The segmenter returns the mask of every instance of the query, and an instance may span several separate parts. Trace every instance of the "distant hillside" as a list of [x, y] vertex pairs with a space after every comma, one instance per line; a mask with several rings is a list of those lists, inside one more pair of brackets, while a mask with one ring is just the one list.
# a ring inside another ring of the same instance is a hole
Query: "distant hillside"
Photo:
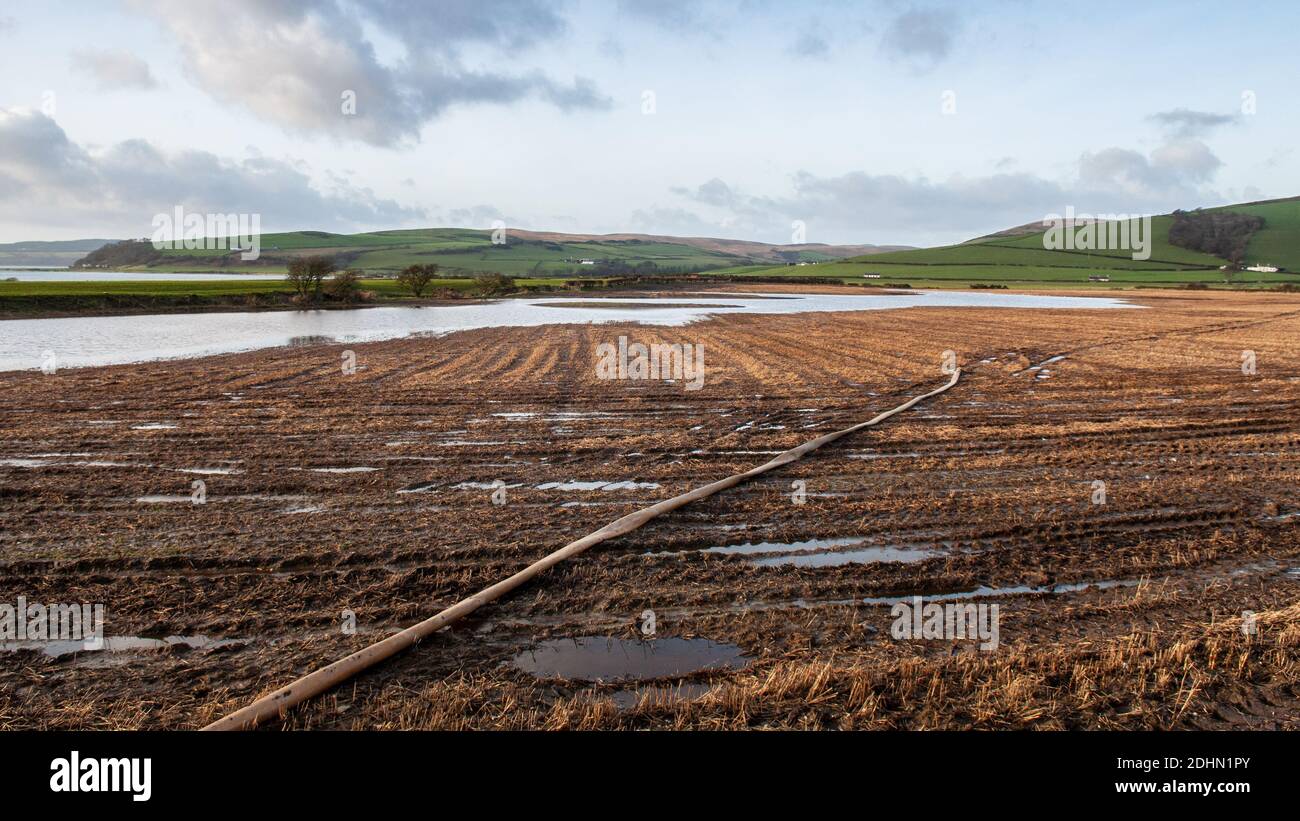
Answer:
[[511, 235], [523, 238], [555, 242], [628, 242], [680, 244], [711, 251], [758, 260], [766, 259], [775, 262], [798, 261], [816, 261], [846, 258], [898, 250], [907, 250], [913, 246], [893, 245], [884, 246], [870, 245], [834, 245], [814, 243], [779, 245], [740, 240], [699, 237], [681, 237], [627, 233], [599, 235], [525, 231], [511, 231]]
[[16, 266], [63, 267], [72, 265], [87, 254], [115, 241], [104, 239], [84, 239], [61, 241], [29, 241], [0, 244], [0, 266]]
[[[1174, 215], [1153, 216], [1150, 259], [1134, 261], [1131, 250], [1059, 250], [1044, 248], [1045, 227], [1039, 220], [955, 245], [882, 253], [797, 268], [761, 266], [731, 272], [759, 276], [778, 274], [837, 278], [859, 282], [867, 279], [909, 284], [974, 282], [988, 284], [1008, 283], [1087, 284], [1103, 281], [1114, 284], [1225, 283], [1225, 275], [1220, 269], [1229, 259], [1171, 243], [1168, 237], [1175, 221]], [[1204, 224], [1249, 224], [1253, 231], [1242, 256], [1245, 266], [1268, 265], [1284, 269], [1277, 273], [1243, 272], [1232, 275], [1233, 282], [1261, 284], [1281, 282], [1300, 284], [1300, 197], [1203, 209], [1206, 214], [1230, 213], [1264, 220], [1200, 220]], [[1183, 244], [1217, 249], [1232, 247], [1235, 256], [1237, 245], [1183, 240]]]
[[98, 248], [76, 263], [81, 268], [199, 271], [218, 269], [230, 271], [281, 269], [297, 256], [328, 253], [342, 265], [375, 273], [396, 272], [413, 263], [437, 263], [447, 276], [495, 272], [511, 275], [599, 275], [688, 273], [741, 265], [835, 260], [907, 247], [862, 245], [840, 246], [821, 244], [780, 245], [713, 238], [685, 238], [636, 234], [590, 235], [508, 230], [505, 244], [493, 243], [491, 231], [464, 229], [413, 229], [349, 234], [303, 231], [261, 235], [261, 257], [255, 262], [243, 261], [237, 252], [194, 250], [155, 250], [149, 242], [127, 241]]

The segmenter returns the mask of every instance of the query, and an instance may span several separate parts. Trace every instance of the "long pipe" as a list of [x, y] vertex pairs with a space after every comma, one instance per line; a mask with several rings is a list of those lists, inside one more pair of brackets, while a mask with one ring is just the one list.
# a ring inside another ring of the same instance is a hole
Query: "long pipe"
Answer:
[[304, 676], [203, 728], [207, 730], [234, 730], [249, 729], [272, 719], [282, 719], [291, 708], [338, 685], [344, 681], [410, 647], [426, 637], [514, 590], [537, 575], [593, 546], [633, 531], [658, 516], [737, 485], [754, 477], [790, 463], [830, 442], [881, 422], [953, 387], [959, 380], [962, 371], [956, 368], [948, 383], [939, 388], [914, 398], [867, 421], [816, 438], [778, 455], [768, 462], [743, 473], [733, 475], [626, 515], [544, 557], [509, 577], [465, 599], [429, 618]]

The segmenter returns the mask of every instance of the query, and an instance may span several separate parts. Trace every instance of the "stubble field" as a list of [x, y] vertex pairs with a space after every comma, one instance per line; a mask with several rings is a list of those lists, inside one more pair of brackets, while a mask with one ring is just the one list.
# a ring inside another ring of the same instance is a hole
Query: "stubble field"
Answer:
[[[164, 648], [52, 655], [34, 647], [0, 652], [0, 728], [192, 728], [446, 606], [624, 513], [762, 462], [778, 451], [869, 417], [942, 384], [941, 354], [955, 350], [965, 375], [952, 391], [772, 474], [659, 519], [632, 535], [599, 547], [288, 717], [288, 728], [1227, 728], [1300, 726], [1300, 365], [1300, 296], [1163, 291], [1132, 298], [1144, 310], [1093, 311], [950, 309], [723, 317], [677, 328], [609, 324], [489, 329], [353, 346], [358, 371], [342, 373], [340, 344], [278, 349], [203, 359], [0, 377], [0, 601], [104, 602], [109, 637], [187, 637]], [[705, 345], [707, 373], [699, 392], [674, 383], [597, 380], [595, 349], [619, 337]], [[525, 667], [571, 648], [653, 656], [725, 648], [728, 664], [636, 682], [530, 674]], [[983, 652], [976, 641], [894, 640], [891, 604], [917, 596], [999, 605], [999, 648]], [[642, 638], [643, 611], [654, 611], [655, 638]], [[205, 504], [191, 504], [192, 482], [204, 482]], [[1243, 351], [1253, 351], [1257, 373], [1243, 373]]]

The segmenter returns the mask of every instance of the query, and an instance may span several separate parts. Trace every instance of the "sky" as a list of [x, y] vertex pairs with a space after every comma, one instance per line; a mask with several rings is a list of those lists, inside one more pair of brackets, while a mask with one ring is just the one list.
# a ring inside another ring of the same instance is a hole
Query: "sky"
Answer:
[[215, 4], [184, 0], [54, 1], [0, 6], [0, 242], [150, 236], [156, 215], [173, 212], [258, 214], [263, 230], [357, 231], [440, 226], [709, 236], [763, 241], [932, 245], [956, 242], [1058, 213], [1143, 214], [1300, 194], [1300, 99], [1292, 39], [1300, 24], [1297, 2], [945, 2], [898, 0], [767, 2], [763, 0], [227, 0]]

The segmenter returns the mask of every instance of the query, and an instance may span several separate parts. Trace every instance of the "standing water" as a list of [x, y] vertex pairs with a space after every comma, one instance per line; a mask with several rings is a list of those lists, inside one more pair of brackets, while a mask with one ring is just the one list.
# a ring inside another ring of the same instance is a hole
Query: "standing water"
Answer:
[[682, 325], [715, 315], [741, 313], [774, 314], [935, 307], [1062, 309], [1107, 309], [1136, 307], [1118, 299], [1107, 298], [952, 292], [916, 292], [901, 294], [854, 295], [828, 294], [782, 295], [710, 294], [707, 306], [687, 299], [621, 298], [614, 300], [559, 298], [522, 298], [451, 306], [359, 308], [355, 309], [211, 313], [0, 320], [0, 372], [39, 368], [52, 351], [58, 368], [110, 365], [165, 359], [198, 357], [290, 345], [295, 339], [312, 338], [323, 342], [358, 343], [425, 334], [434, 335], [485, 327], [519, 327], [571, 323], [633, 322], [654, 325]]

